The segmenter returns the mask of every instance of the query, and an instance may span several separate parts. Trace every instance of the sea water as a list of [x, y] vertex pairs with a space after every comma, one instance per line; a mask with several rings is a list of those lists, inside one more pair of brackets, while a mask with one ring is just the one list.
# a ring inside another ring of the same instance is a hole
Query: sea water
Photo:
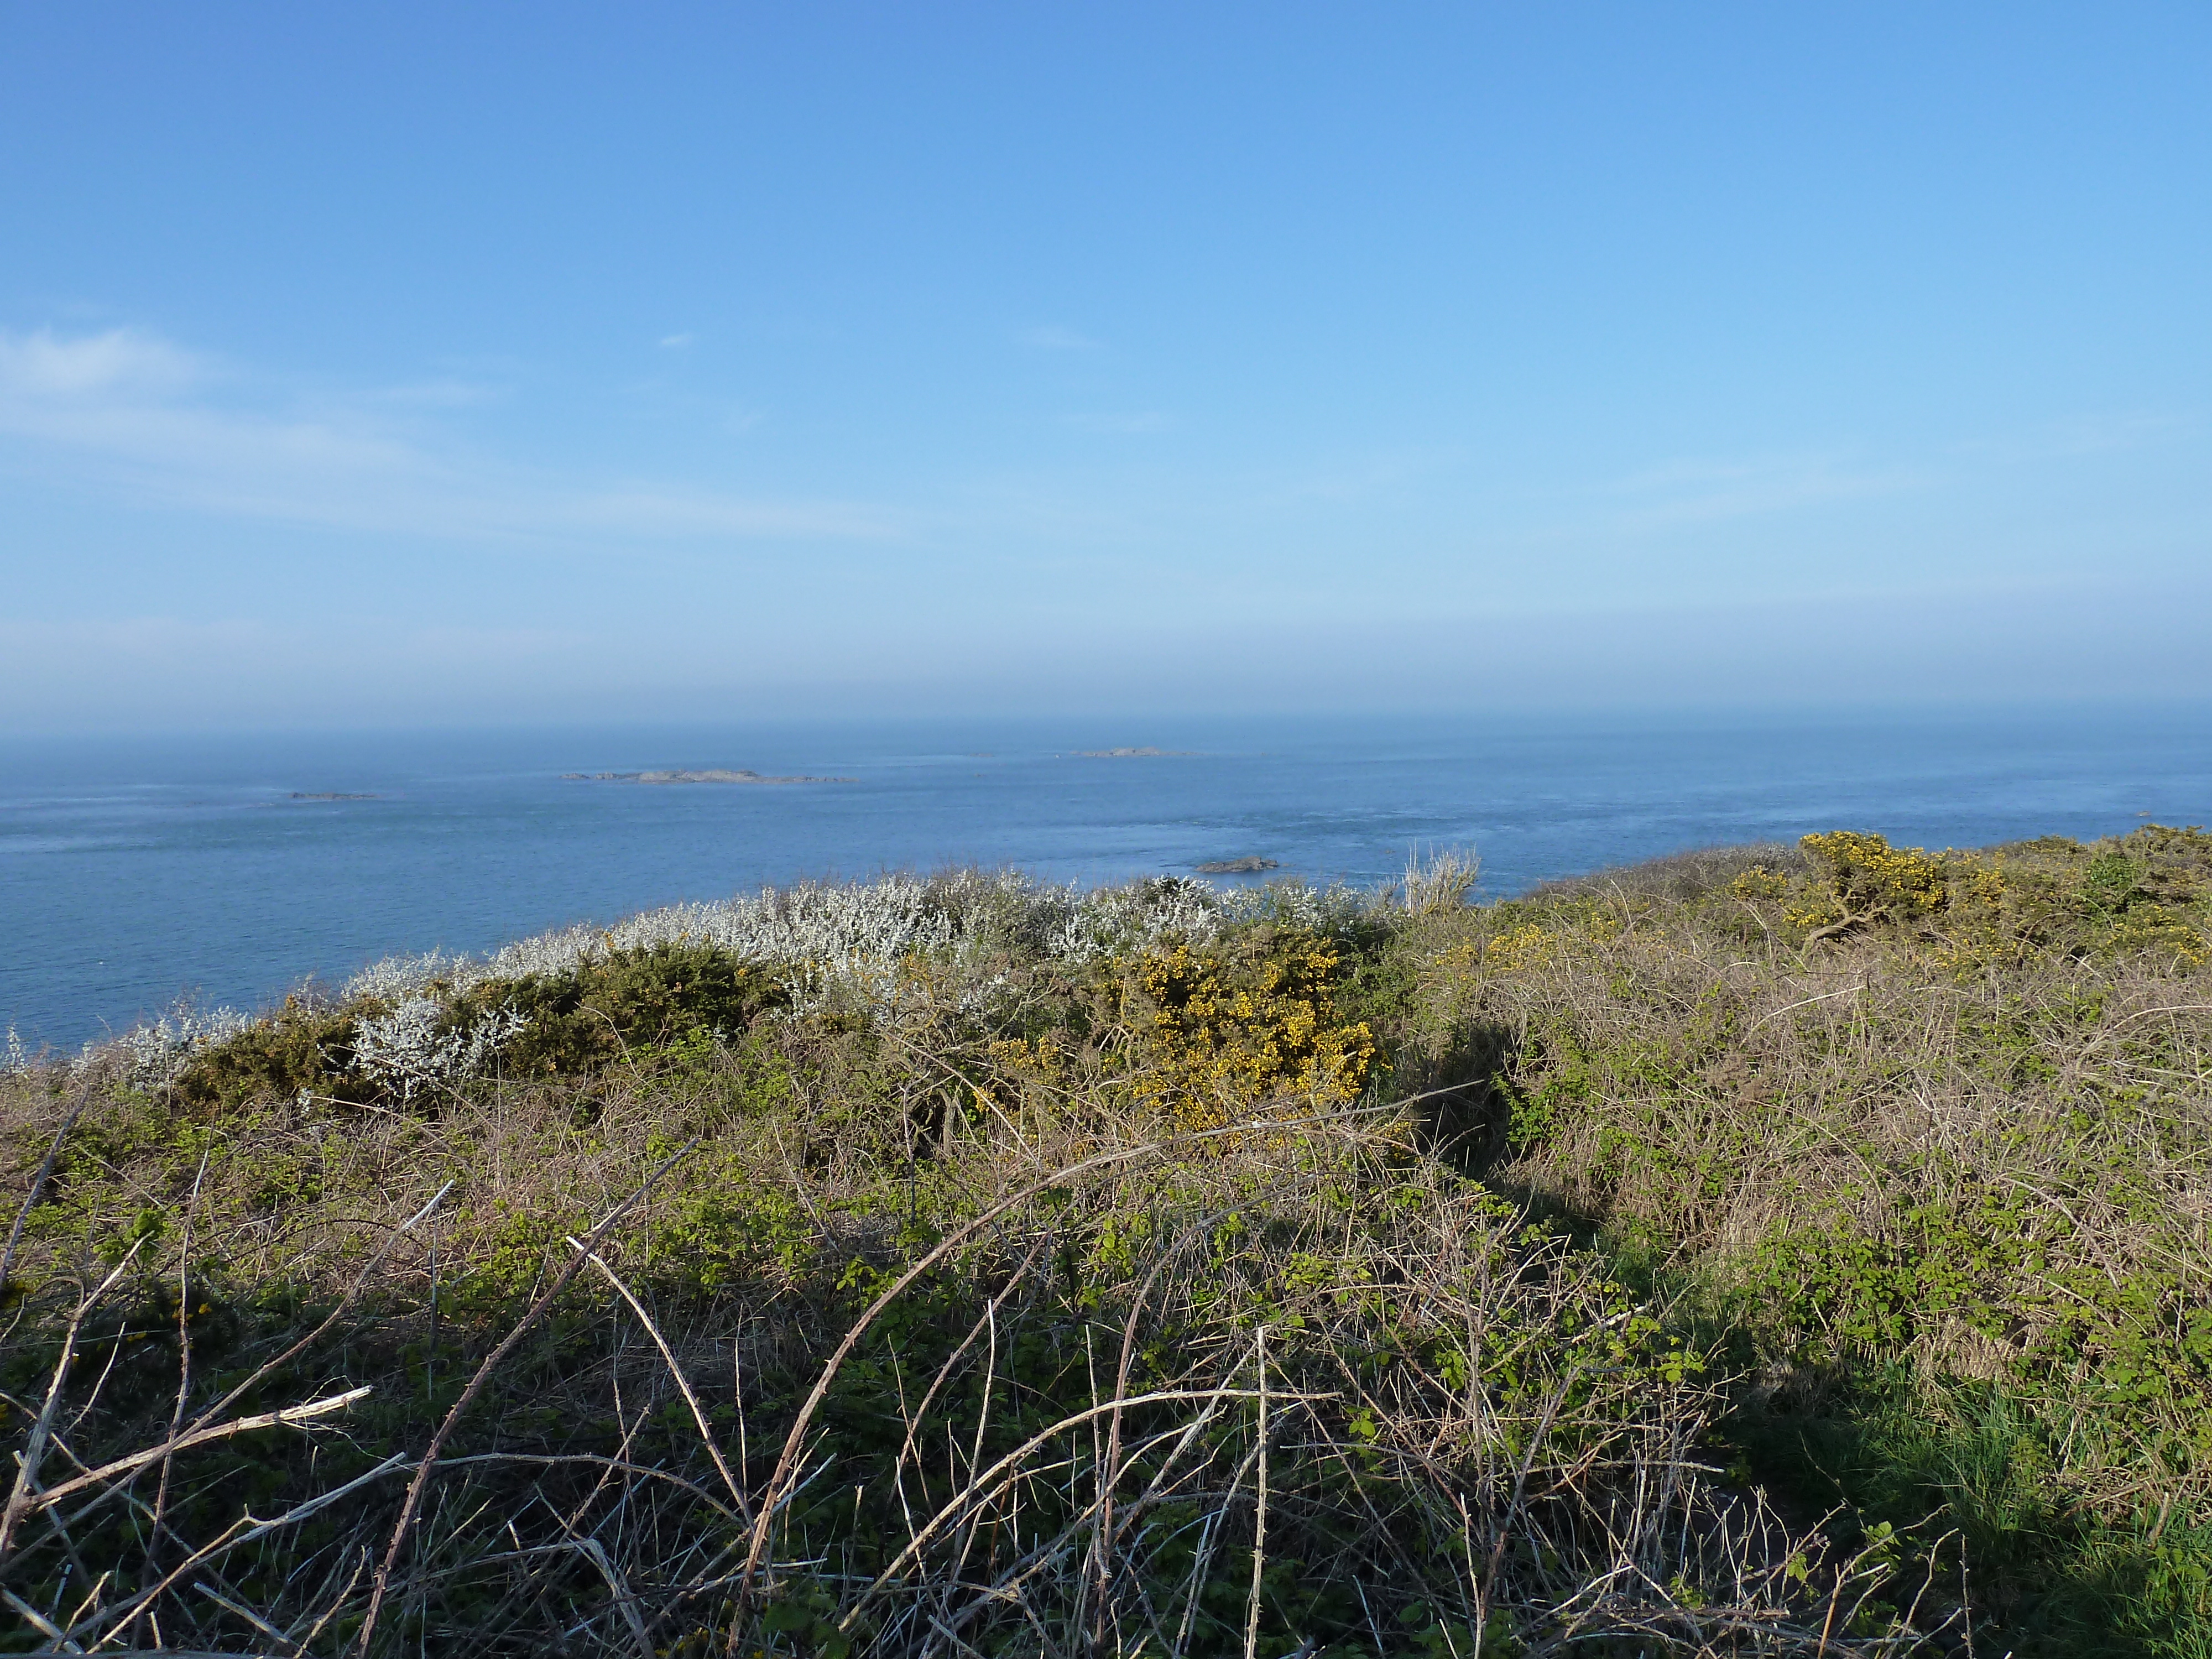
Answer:
[[[1832, 827], [1878, 830], [1902, 844], [1970, 847], [2052, 832], [2087, 839], [2141, 824], [2212, 822], [2212, 709], [2171, 707], [1765, 719], [1440, 717], [1006, 720], [0, 742], [0, 1018], [31, 1046], [73, 1047], [190, 1000], [252, 1009], [311, 975], [331, 982], [390, 952], [481, 951], [538, 929], [770, 884], [964, 864], [1022, 869], [1043, 880], [1096, 884], [1250, 857], [1312, 882], [1382, 883], [1420, 849], [1473, 848], [1492, 896], [1555, 877], [1708, 844], [1782, 840]], [[850, 780], [792, 784], [651, 784], [571, 778], [564, 774], [710, 768]]]

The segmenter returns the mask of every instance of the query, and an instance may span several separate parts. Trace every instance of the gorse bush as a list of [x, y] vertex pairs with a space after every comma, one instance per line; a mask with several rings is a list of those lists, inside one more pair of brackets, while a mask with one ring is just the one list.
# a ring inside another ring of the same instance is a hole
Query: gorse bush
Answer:
[[2112, 841], [1926, 854], [1856, 833], [1677, 858], [1475, 905], [1469, 860], [1438, 860], [1381, 895], [1158, 881], [1091, 896], [975, 873], [797, 890], [544, 936], [482, 959], [398, 960], [252, 1021], [172, 1022], [64, 1066], [15, 1063], [0, 1091], [4, 1154], [22, 1196], [1, 1256], [0, 1431], [16, 1453], [0, 1535], [7, 1652], [161, 1645], [235, 1652], [1256, 1655], [1615, 1652], [2193, 1651], [2212, 1648], [2212, 1183], [2206, 1179], [2212, 837], [2154, 828]]
[[[1795, 926], [1809, 930], [1808, 941], [1878, 920], [1897, 921], [1915, 920], [1945, 906], [1950, 896], [1947, 864], [1917, 849], [1893, 849], [1881, 836], [1838, 831], [1808, 836], [1802, 845], [1825, 878], [1817, 884], [1812, 902], [1785, 907], [1785, 916]], [[1739, 878], [1738, 892], [1755, 889], [1755, 880]]]
[[355, 1017], [291, 1000], [269, 1019], [244, 1025], [203, 1045], [173, 1072], [166, 1085], [167, 1097], [185, 1111], [204, 1117], [234, 1109], [251, 1101], [318, 1094], [360, 1104], [375, 1097], [376, 1084], [356, 1066], [361, 1022]]
[[2197, 830], [2150, 826], [2091, 849], [2060, 836], [2014, 844], [1984, 854], [1938, 854], [1890, 848], [1881, 836], [1841, 832], [1806, 836], [1803, 848], [1817, 870], [1814, 879], [1791, 881], [1756, 866], [1737, 878], [1732, 890], [1743, 899], [1789, 896], [1782, 915], [1809, 943], [1875, 922], [1919, 922], [1921, 934], [1947, 945], [1962, 964], [2118, 953], [2161, 945], [2195, 966], [2205, 961], [2203, 908], [2212, 890], [2212, 838]]
[[1284, 1096], [1323, 1103], [1344, 1103], [1359, 1096], [1376, 1055], [1374, 1036], [1366, 1024], [1340, 1023], [1334, 1005], [1340, 952], [1313, 934], [1262, 927], [1223, 948], [1206, 951], [1184, 942], [1144, 954], [1129, 965], [1115, 986], [1117, 1023], [1130, 1033], [1130, 1048], [1139, 1062], [1138, 1088], [1150, 1100], [1170, 1104], [1188, 1127], [1212, 1127]]

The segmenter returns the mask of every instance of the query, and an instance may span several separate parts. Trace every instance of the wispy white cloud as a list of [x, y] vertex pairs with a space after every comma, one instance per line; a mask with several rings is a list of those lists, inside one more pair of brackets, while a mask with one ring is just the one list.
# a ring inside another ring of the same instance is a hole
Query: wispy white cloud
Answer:
[[1103, 349], [1103, 343], [1072, 329], [1055, 325], [1032, 326], [1018, 331], [1016, 337], [1018, 343], [1037, 349], [1060, 351], [1097, 351]]
[[152, 336], [125, 328], [74, 337], [58, 337], [49, 330], [42, 329], [24, 336], [0, 331], [0, 397], [15, 396], [68, 401], [121, 396], [170, 396], [205, 376], [204, 361]]
[[693, 344], [696, 341], [696, 336], [689, 332], [679, 332], [661, 337], [657, 343], [662, 349], [679, 349]]
[[[741, 495], [658, 481], [611, 478], [593, 484], [487, 459], [422, 423], [435, 410], [483, 400], [489, 390], [460, 380], [390, 389], [307, 409], [155, 336], [127, 329], [70, 337], [45, 331], [0, 334], [0, 447], [36, 451], [41, 477], [128, 491], [143, 500], [208, 512], [348, 529], [447, 537], [501, 537], [599, 543], [687, 538], [883, 538], [901, 533], [896, 514], [854, 502]], [[394, 423], [401, 410], [413, 411], [412, 423]]]

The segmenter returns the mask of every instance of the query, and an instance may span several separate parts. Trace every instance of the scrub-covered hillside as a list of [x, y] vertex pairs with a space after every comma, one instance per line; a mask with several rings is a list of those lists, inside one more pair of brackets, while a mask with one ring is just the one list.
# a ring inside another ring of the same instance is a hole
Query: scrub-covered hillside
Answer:
[[1856, 833], [1687, 856], [1478, 904], [1469, 868], [1446, 860], [1381, 894], [1160, 881], [1087, 895], [977, 873], [788, 890], [521, 942], [489, 958], [396, 961], [255, 1018], [180, 1016], [72, 1060], [18, 1062], [0, 1084], [0, 1156], [15, 1194], [0, 1273], [0, 1437], [14, 1454], [0, 1534], [1, 1652], [155, 1647], [234, 1653], [1158, 1655], [2201, 1651], [2212, 1647], [2211, 836], [2150, 827], [2119, 840], [1926, 854]]

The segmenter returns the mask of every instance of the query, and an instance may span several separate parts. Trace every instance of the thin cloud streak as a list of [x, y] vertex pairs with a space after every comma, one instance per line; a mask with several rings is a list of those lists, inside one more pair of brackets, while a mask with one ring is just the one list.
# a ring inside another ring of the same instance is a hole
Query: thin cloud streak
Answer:
[[[904, 534], [903, 520], [882, 508], [849, 502], [757, 498], [633, 480], [582, 489], [481, 459], [442, 453], [352, 408], [305, 417], [226, 405], [211, 396], [212, 368], [204, 360], [151, 336], [126, 330], [69, 339], [42, 331], [27, 336], [0, 332], [0, 435], [72, 458], [83, 482], [185, 507], [345, 530], [444, 537], [647, 538], [738, 537], [883, 540]], [[466, 400], [441, 386], [439, 395], [399, 399], [433, 407]]]
[[178, 392], [206, 376], [204, 361], [155, 337], [134, 330], [118, 329], [75, 338], [59, 338], [43, 328], [25, 336], [0, 331], [0, 393], [70, 400], [114, 394], [161, 395]]
[[[1364, 615], [1404, 591], [1572, 607], [1606, 590], [1802, 592], [1812, 548], [1844, 545], [1891, 501], [1988, 492], [1992, 460], [1955, 446], [1923, 460], [1869, 460], [1844, 450], [1688, 458], [1538, 483], [1505, 479], [1462, 446], [1270, 457], [1258, 465], [1141, 476], [1139, 489], [1115, 469], [1160, 465], [1158, 442], [1092, 443], [1054, 469], [939, 474], [884, 502], [741, 495], [674, 477], [560, 475], [475, 453], [437, 413], [477, 388], [471, 380], [429, 381], [411, 402], [384, 390], [313, 407], [279, 401], [261, 378], [138, 330], [67, 337], [0, 332], [0, 459], [46, 487], [58, 483], [194, 513], [400, 537], [593, 555], [760, 540], [897, 550], [899, 568], [931, 571], [931, 585], [898, 600], [924, 608], [988, 600], [992, 585], [1164, 586], [1203, 604], [1263, 588], [1306, 607]], [[1179, 418], [1140, 407], [1061, 414], [1063, 427], [1110, 435], [1188, 429]], [[1878, 579], [1905, 580], [1923, 556], [1950, 568], [1944, 548], [1912, 554], [1886, 530], [1869, 566]], [[756, 415], [701, 401], [682, 410], [695, 424], [742, 429]], [[1791, 557], [1744, 562], [1746, 536], [1787, 536]]]

